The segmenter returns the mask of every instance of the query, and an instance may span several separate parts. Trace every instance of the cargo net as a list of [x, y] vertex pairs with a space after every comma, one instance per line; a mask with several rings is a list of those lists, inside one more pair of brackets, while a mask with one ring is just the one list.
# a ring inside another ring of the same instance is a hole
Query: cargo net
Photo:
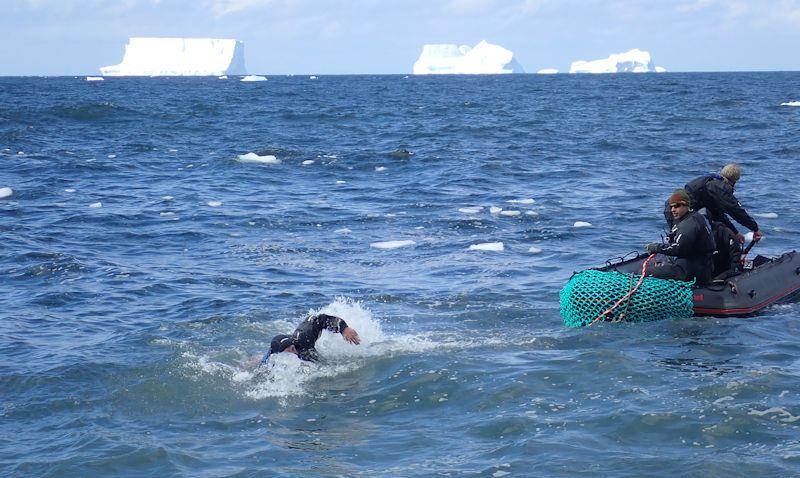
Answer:
[[641, 322], [689, 317], [693, 316], [692, 282], [688, 282], [645, 277], [638, 289], [634, 289], [641, 278], [638, 274], [625, 274], [614, 271], [587, 270], [575, 274], [560, 292], [560, 311], [566, 327], [582, 327], [600, 321], [621, 322]]

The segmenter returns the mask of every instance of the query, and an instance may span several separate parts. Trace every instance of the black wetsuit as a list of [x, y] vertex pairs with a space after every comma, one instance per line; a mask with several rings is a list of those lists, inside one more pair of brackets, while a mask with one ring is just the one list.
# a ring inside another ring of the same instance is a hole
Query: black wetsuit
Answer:
[[[697, 211], [705, 207], [710, 221], [721, 222], [736, 234], [739, 232], [730, 219], [731, 217], [740, 224], [755, 232], [759, 229], [757, 223], [746, 211], [734, 195], [734, 188], [720, 175], [713, 173], [698, 177], [686, 184], [684, 188], [691, 198], [693, 210]], [[665, 217], [668, 224], [673, 226], [668, 204], [665, 207]]]
[[322, 331], [325, 330], [341, 334], [348, 326], [344, 320], [335, 316], [324, 314], [317, 314], [319, 315], [311, 316], [301, 323], [292, 334], [292, 342], [296, 349], [298, 357], [303, 360], [316, 362], [319, 361], [319, 355], [314, 346], [321, 335]]
[[712, 255], [715, 249], [715, 240], [708, 220], [701, 214], [694, 212], [687, 212], [687, 214], [673, 226], [669, 238], [669, 243], [659, 244], [655, 252], [670, 256], [670, 262], [651, 268], [646, 274], [657, 278], [682, 280], [686, 281], [696, 279], [699, 284], [711, 281], [713, 268]]

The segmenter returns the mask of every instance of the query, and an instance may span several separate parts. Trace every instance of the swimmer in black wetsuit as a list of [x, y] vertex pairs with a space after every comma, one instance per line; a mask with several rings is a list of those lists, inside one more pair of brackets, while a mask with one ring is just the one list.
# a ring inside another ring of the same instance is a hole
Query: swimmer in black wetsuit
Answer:
[[269, 351], [262, 357], [261, 364], [267, 363], [270, 355], [275, 353], [288, 352], [296, 354], [301, 360], [315, 362], [319, 361], [319, 355], [314, 346], [324, 330], [342, 334], [343, 338], [348, 342], [357, 345], [361, 342], [357, 332], [342, 319], [335, 316], [324, 314], [319, 314], [309, 317], [299, 325], [291, 336], [282, 334], [276, 336], [272, 339]]

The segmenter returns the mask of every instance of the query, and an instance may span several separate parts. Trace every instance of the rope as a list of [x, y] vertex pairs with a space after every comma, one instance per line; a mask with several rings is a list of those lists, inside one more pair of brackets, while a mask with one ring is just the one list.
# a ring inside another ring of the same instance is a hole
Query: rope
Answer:
[[612, 312], [625, 301], [630, 299], [635, 292], [639, 289], [645, 277], [646, 269], [650, 261], [654, 258], [656, 254], [651, 254], [643, 263], [641, 274], [637, 284], [626, 294], [607, 310], [600, 314], [588, 324], [590, 326], [602, 319]]

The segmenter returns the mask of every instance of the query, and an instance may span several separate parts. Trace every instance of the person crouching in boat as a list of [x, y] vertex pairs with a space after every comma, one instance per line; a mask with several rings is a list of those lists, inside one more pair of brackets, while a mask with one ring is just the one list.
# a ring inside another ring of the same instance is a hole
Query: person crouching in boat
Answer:
[[270, 348], [261, 359], [261, 364], [266, 364], [272, 354], [284, 352], [293, 353], [305, 361], [318, 362], [320, 358], [315, 346], [324, 329], [341, 335], [348, 342], [357, 346], [360, 342], [360, 338], [356, 330], [348, 326], [344, 320], [338, 317], [326, 314], [317, 314], [309, 317], [301, 323], [291, 335], [279, 334], [272, 338]]
[[706, 283], [711, 280], [713, 273], [713, 267], [712, 256], [715, 250], [715, 242], [710, 223], [705, 216], [692, 210], [690, 197], [685, 189], [678, 189], [669, 197], [668, 202], [673, 224], [667, 243], [650, 243], [645, 246], [647, 252], [651, 254], [658, 253], [667, 256], [667, 262], [657, 264], [649, 268], [645, 274], [656, 278], [688, 281], [695, 280], [699, 283]]

